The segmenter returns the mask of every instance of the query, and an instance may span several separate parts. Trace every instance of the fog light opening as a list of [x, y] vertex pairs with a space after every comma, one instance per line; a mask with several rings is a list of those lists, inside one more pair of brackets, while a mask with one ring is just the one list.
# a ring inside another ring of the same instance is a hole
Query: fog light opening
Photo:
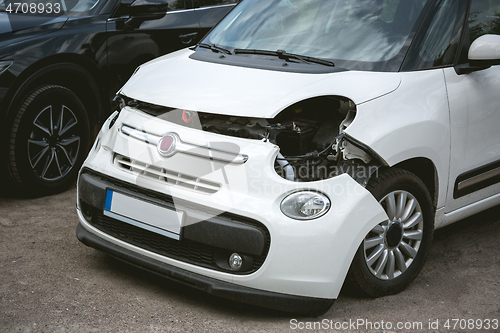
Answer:
[[87, 221], [91, 221], [92, 219], [92, 209], [90, 205], [82, 201], [80, 201], [80, 208], [83, 216]]
[[229, 258], [229, 265], [232, 270], [240, 270], [243, 265], [243, 260], [241, 256], [237, 253], [233, 253]]

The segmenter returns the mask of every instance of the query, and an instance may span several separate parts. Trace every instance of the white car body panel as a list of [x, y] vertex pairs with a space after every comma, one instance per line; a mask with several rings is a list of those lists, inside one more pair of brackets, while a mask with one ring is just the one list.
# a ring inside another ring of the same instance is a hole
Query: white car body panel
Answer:
[[500, 152], [500, 133], [498, 126], [500, 119], [500, 101], [498, 97], [498, 87], [500, 87], [500, 66], [495, 66], [490, 68], [465, 75], [457, 75], [452, 67], [444, 70], [446, 78], [451, 114], [451, 154], [449, 179], [450, 187], [447, 198], [446, 213], [450, 212], [473, 203], [487, 198], [500, 192], [500, 184], [496, 183], [483, 189], [461, 197], [457, 199], [453, 199], [453, 187], [458, 176], [464, 173], [499, 160]]
[[247, 68], [211, 63], [195, 60], [188, 58], [194, 52], [186, 49], [160, 58], [141, 66], [120, 91], [123, 95], [148, 103], [182, 109], [219, 114], [264, 118], [272, 118], [288, 106], [305, 99], [325, 95], [348, 96], [354, 103], [359, 104], [394, 91], [399, 86], [401, 79], [399, 74], [348, 71], [328, 74], [302, 74]]
[[358, 111], [354, 122], [346, 129], [346, 133], [367, 145], [385, 160], [389, 166], [393, 166], [400, 162], [414, 158], [422, 157], [431, 160], [437, 169], [439, 185], [439, 195], [437, 203], [438, 208], [445, 205], [448, 182], [449, 154], [450, 145], [449, 112], [444, 77], [442, 69], [419, 72], [400, 73], [402, 80], [400, 87], [389, 95], [358, 105]]

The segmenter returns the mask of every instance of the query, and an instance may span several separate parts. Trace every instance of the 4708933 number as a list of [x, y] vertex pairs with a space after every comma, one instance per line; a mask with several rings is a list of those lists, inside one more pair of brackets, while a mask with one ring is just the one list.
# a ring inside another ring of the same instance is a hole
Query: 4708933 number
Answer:
[[61, 3], [27, 3], [18, 2], [14, 3], [9, 3], [6, 8], [5, 11], [11, 14], [59, 14], [63, 13], [61, 7]]
[[497, 331], [499, 327], [499, 319], [475, 319], [477, 320], [471, 319], [447, 319], [444, 325], [444, 329], [450, 329], [454, 330], [458, 329], [463, 330], [493, 330]]

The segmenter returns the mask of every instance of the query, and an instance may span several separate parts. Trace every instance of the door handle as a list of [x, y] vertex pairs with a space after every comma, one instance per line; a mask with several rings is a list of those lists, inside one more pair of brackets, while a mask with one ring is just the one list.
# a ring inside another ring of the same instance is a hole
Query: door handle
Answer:
[[198, 34], [199, 33], [195, 32], [193, 33], [183, 34], [179, 35], [179, 39], [180, 38], [182, 43], [185, 44], [190, 44], [193, 40]]

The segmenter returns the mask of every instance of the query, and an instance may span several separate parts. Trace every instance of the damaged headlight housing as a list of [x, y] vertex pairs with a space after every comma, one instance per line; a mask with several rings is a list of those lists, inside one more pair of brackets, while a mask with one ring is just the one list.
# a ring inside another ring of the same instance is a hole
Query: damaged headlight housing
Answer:
[[328, 212], [331, 204], [329, 198], [323, 194], [311, 191], [302, 191], [298, 192], [294, 192], [283, 199], [280, 206], [282, 213], [293, 219], [302, 220], [311, 220], [322, 216]]

